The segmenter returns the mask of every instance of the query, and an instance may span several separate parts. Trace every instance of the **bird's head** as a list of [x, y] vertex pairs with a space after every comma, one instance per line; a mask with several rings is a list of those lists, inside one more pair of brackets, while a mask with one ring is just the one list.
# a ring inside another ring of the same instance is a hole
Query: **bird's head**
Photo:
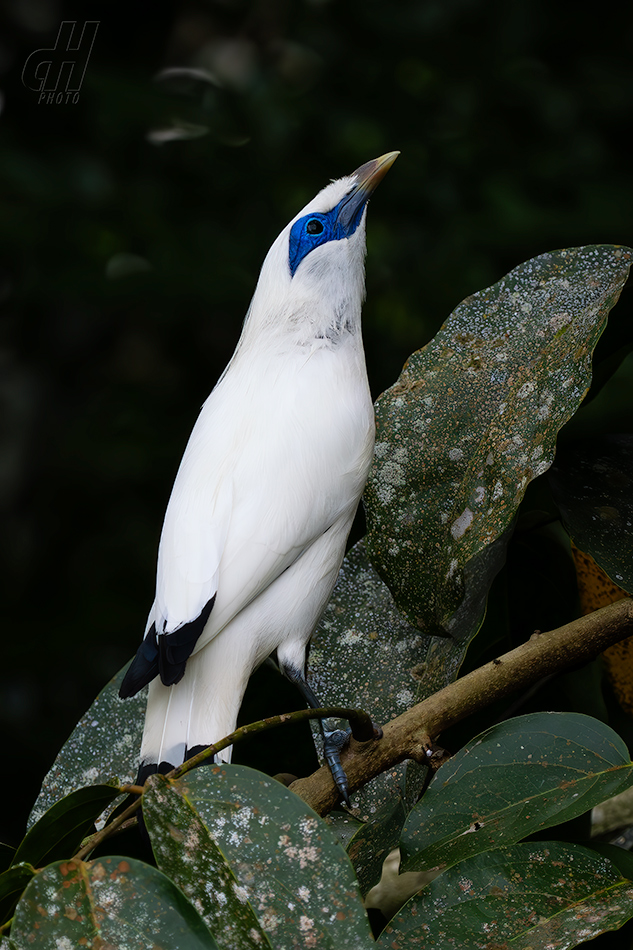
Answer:
[[318, 193], [285, 228], [273, 244], [264, 263], [253, 304], [266, 324], [287, 325], [284, 315], [295, 325], [311, 323], [316, 331], [326, 331], [330, 324], [357, 323], [364, 293], [365, 219], [368, 200], [399, 154], [395, 150], [365, 164], [349, 176], [333, 181]]

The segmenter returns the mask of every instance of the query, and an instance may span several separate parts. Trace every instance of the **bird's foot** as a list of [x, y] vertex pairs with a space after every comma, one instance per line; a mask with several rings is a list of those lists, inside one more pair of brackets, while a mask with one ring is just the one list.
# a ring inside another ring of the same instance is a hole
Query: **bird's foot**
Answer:
[[[324, 756], [336, 786], [345, 804], [351, 807], [347, 777], [341, 762], [340, 754], [354, 732], [351, 728], [345, 730], [340, 729], [329, 732], [324, 729], [322, 723], [323, 749]], [[364, 737], [361, 741], [369, 741], [383, 738], [383, 729], [372, 721], [373, 733], [369, 740]]]
[[351, 729], [343, 730], [339, 729], [329, 732], [323, 731], [323, 753], [338, 791], [347, 806], [351, 807], [347, 777], [341, 762], [340, 755], [341, 751], [348, 742], [351, 735]]

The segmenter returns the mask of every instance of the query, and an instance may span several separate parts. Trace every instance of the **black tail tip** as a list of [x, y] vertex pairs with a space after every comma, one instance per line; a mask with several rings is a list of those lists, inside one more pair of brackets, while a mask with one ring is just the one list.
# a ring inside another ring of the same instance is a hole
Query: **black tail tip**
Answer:
[[172, 771], [176, 766], [172, 763], [165, 761], [161, 761], [160, 763], [150, 762], [142, 762], [139, 767], [137, 775], [136, 784], [140, 786], [143, 786], [148, 777], [156, 773], [162, 774], [166, 774]]

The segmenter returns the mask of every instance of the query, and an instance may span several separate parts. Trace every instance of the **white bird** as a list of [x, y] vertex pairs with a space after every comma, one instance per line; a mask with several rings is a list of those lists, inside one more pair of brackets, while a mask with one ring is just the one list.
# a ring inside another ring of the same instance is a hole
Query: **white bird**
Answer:
[[[400, 153], [390, 152], [325, 187], [281, 232], [266, 256], [236, 351], [200, 413], [183, 456], [167, 508], [159, 546], [155, 600], [149, 614], [144, 639], [122, 683], [120, 694], [124, 699], [150, 683], [138, 782], [153, 772], [169, 770], [233, 731], [247, 682], [252, 672], [275, 650], [281, 671], [314, 699], [305, 677], [306, 647], [335, 584], [347, 538], [368, 473], [374, 445], [374, 418], [361, 337], [361, 307], [364, 297], [365, 219], [368, 198]], [[230, 748], [219, 755], [230, 762]]]

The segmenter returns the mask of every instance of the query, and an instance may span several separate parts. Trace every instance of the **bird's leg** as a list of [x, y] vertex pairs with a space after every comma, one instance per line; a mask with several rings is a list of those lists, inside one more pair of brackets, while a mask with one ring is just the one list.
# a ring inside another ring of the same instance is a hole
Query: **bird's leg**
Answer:
[[[340, 759], [340, 754], [351, 734], [351, 730], [342, 730], [326, 731], [323, 720], [319, 718], [318, 722], [323, 742], [323, 753], [337, 788], [346, 806], [351, 807], [347, 778]], [[315, 709], [324, 708], [318, 699], [308, 683], [304, 671], [286, 664], [280, 664], [282, 673], [297, 686], [310, 708]]]

